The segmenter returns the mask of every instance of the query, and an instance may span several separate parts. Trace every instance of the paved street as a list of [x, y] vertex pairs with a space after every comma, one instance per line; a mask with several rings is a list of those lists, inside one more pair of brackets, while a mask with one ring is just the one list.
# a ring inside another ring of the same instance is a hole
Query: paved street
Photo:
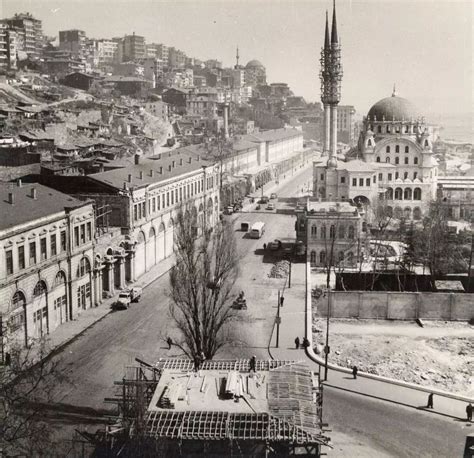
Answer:
[[[126, 311], [115, 312], [107, 316], [66, 347], [62, 353], [60, 367], [73, 383], [61, 385], [56, 392], [56, 402], [100, 409], [111, 407], [102, 401], [113, 394], [113, 381], [121, 378], [123, 367], [134, 362], [135, 356], [152, 362], [161, 357], [180, 356], [175, 349], [168, 351], [163, 339], [170, 333], [167, 296], [168, 276], [165, 275], [144, 290], [142, 301]], [[469, 430], [465, 423], [338, 389], [327, 387], [325, 391], [325, 420], [333, 431], [331, 435], [336, 446], [329, 456], [458, 456], [463, 447], [465, 436]], [[284, 242], [294, 239], [294, 216], [264, 210], [233, 215], [238, 247], [241, 257], [241, 274], [236, 287], [245, 292], [249, 310], [241, 312], [244, 322], [237, 328], [237, 344], [218, 355], [224, 358], [246, 358], [252, 355], [265, 359], [269, 357], [267, 347], [271, 337], [277, 301], [278, 290], [283, 288], [285, 280], [268, 278], [268, 274], [278, 255], [271, 251], [263, 252], [263, 244], [278, 238]], [[293, 196], [311, 176], [310, 167], [280, 188], [277, 195], [284, 201], [277, 203], [277, 210], [285, 208], [284, 196]], [[249, 239], [240, 229], [241, 221], [262, 221], [266, 223], [266, 231], [262, 240]], [[292, 351], [288, 358], [306, 358], [302, 352], [299, 356]], [[304, 319], [301, 323], [301, 330], [295, 329], [294, 334], [303, 334]], [[305, 281], [301, 278], [294, 278], [295, 283]]]

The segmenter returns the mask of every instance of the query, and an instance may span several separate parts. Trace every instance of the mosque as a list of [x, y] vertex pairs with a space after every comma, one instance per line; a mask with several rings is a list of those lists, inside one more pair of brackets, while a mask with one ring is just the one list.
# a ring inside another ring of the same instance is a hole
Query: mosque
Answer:
[[313, 164], [313, 196], [322, 201], [335, 202], [347, 201], [363, 207], [374, 207], [383, 204], [387, 212], [397, 219], [403, 218], [419, 220], [428, 209], [430, 201], [436, 197], [438, 170], [438, 163], [433, 154], [431, 128], [410, 101], [398, 96], [394, 87], [392, 95], [375, 103], [364, 118], [358, 145], [343, 156], [337, 156], [337, 106], [340, 100], [342, 76], [341, 53], [337, 29], [336, 11], [334, 5], [331, 33], [330, 35], [327, 13], [324, 46], [321, 51], [321, 98], [324, 109], [324, 137], [322, 160]]

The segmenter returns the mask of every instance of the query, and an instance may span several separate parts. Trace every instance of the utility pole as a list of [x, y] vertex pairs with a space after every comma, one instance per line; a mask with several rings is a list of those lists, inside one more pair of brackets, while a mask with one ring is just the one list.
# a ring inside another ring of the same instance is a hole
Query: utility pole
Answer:
[[473, 260], [474, 242], [474, 232], [471, 236], [471, 247], [469, 263], [468, 278], [467, 292], [470, 292], [471, 290], [471, 282], [472, 264]]
[[279, 333], [281, 320], [280, 313], [280, 290], [278, 290], [278, 300], [277, 311], [276, 324], [277, 328], [276, 339], [276, 348], [279, 348]]
[[328, 377], [328, 355], [330, 350], [329, 345], [329, 335], [330, 313], [330, 309], [331, 291], [332, 290], [328, 289], [327, 304], [327, 313], [326, 334], [325, 355], [325, 368], [324, 381], [327, 381]]

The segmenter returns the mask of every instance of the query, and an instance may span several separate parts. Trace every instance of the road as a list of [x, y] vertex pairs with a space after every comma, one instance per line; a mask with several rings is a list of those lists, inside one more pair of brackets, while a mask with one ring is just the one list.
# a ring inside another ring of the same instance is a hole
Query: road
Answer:
[[[168, 276], [164, 275], [143, 291], [142, 301], [127, 310], [110, 314], [68, 345], [57, 358], [60, 370], [69, 378], [70, 382], [61, 384], [54, 392], [54, 403], [90, 407], [97, 409], [111, 408], [102, 400], [113, 395], [113, 381], [121, 379], [125, 365], [133, 365], [136, 356], [152, 363], [161, 357], [179, 356], [177, 349], [168, 350], [164, 340], [169, 334], [173, 334], [168, 315]], [[327, 387], [324, 394], [324, 420], [330, 424], [335, 449], [330, 452], [330, 456], [461, 456], [467, 429], [464, 423], [390, 403]], [[267, 346], [271, 335], [278, 293], [286, 280], [267, 278], [275, 260], [273, 252], [263, 252], [263, 244], [277, 238], [283, 241], [294, 239], [294, 216], [277, 212], [287, 207], [287, 203], [283, 200], [277, 204], [277, 210], [243, 213], [233, 216], [236, 232], [237, 244], [241, 257], [241, 274], [236, 286], [238, 290], [244, 290], [249, 309], [242, 313], [243, 323], [238, 327], [236, 344], [224, 350], [217, 356], [224, 358], [247, 358], [252, 355], [268, 359]], [[311, 178], [311, 167], [281, 187], [278, 193], [279, 198], [295, 195]], [[241, 221], [265, 221], [266, 232], [263, 238], [258, 240], [250, 239], [239, 230]]]

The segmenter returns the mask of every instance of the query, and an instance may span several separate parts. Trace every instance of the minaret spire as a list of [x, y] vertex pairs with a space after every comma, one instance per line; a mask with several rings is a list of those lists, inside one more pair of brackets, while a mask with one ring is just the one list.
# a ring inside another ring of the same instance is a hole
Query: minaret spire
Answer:
[[337, 24], [336, 17], [336, 9], [335, 0], [333, 0], [333, 14], [332, 23], [331, 40], [331, 44], [337, 44], [338, 42]]
[[329, 49], [330, 45], [329, 31], [328, 18], [328, 12], [326, 9], [326, 17], [325, 36], [325, 40], [324, 49], [327, 50]]
[[239, 65], [239, 49], [237, 45], [236, 52], [236, 67], [240, 66]]
[[394, 82], [393, 88], [392, 97], [396, 97], [397, 95], [396, 89], [396, 85]]

